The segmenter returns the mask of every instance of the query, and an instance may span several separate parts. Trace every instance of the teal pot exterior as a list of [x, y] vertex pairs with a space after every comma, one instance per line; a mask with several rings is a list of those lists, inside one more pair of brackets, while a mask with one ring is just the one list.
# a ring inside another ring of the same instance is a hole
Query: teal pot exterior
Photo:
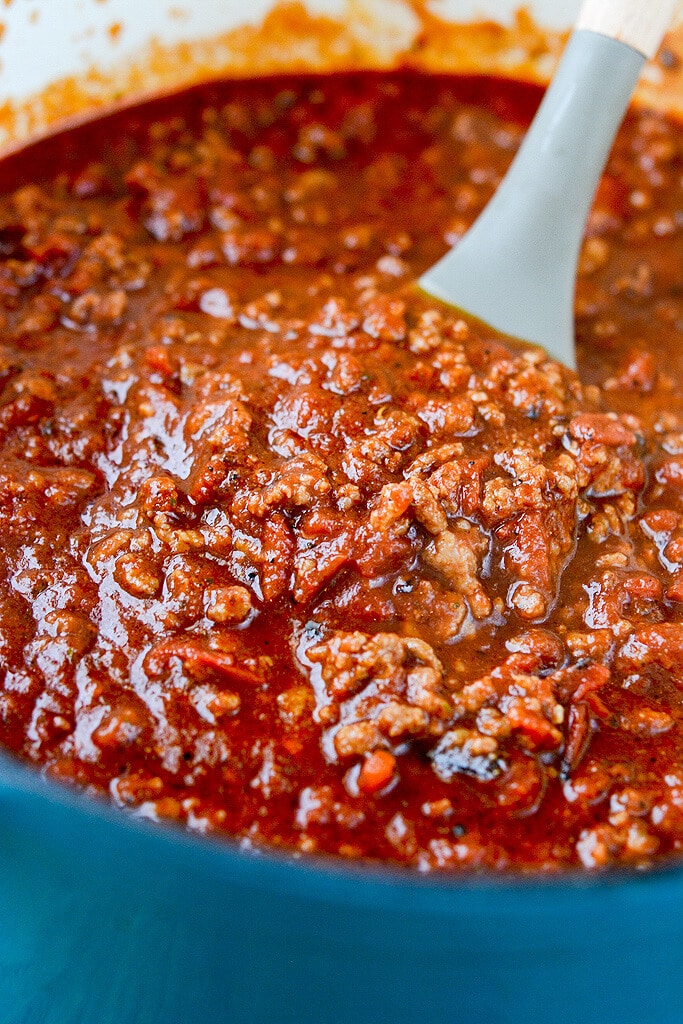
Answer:
[[548, 881], [426, 878], [393, 871], [279, 858], [146, 824], [43, 781], [37, 773], [3, 756], [0, 760], [0, 1024], [261, 1024], [470, 1024], [579, 1024], [680, 1024], [683, 1020], [683, 872], [680, 868], [596, 878], [568, 877]]

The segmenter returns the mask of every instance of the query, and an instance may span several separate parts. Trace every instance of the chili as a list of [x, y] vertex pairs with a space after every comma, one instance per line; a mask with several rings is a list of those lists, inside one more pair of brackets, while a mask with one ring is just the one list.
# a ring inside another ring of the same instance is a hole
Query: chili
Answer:
[[102, 794], [135, 814], [292, 851], [391, 861], [423, 870], [643, 867], [680, 853], [683, 843], [683, 461], [682, 148], [680, 126], [650, 112], [631, 113], [616, 143], [587, 226], [576, 301], [579, 377], [531, 347], [503, 338], [418, 293], [413, 281], [465, 232], [498, 185], [539, 100], [537, 88], [490, 79], [389, 74], [287, 77], [205, 86], [76, 128], [0, 163], [0, 742], [56, 779]]

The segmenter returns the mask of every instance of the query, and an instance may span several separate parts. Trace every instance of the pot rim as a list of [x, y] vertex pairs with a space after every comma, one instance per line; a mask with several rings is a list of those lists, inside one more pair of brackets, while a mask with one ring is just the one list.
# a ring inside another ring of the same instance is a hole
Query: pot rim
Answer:
[[[101, 836], [121, 849], [121, 853], [155, 858], [169, 856], [169, 850], [184, 871], [208, 875], [215, 880], [238, 882], [275, 892], [284, 890], [320, 900], [366, 905], [380, 902], [415, 907], [437, 913], [490, 911], [515, 913], [556, 914], [562, 909], [576, 908], [577, 901], [587, 907], [608, 901], [615, 905], [642, 906], [650, 915], [657, 905], [670, 908], [672, 898], [683, 898], [683, 863], [673, 859], [659, 862], [646, 871], [625, 867], [590, 873], [577, 869], [549, 874], [510, 872], [424, 872], [376, 862], [348, 862], [339, 857], [298, 854], [267, 847], [250, 846], [229, 836], [200, 835], [163, 822], [152, 822], [112, 806], [104, 799], [46, 780], [40, 769], [0, 749], [0, 808], [19, 810], [23, 831], [31, 801], [46, 809], [49, 817], [66, 813], [76, 830]], [[34, 828], [42, 828], [33, 812], [28, 819]], [[57, 843], [65, 837], [52, 832]]]

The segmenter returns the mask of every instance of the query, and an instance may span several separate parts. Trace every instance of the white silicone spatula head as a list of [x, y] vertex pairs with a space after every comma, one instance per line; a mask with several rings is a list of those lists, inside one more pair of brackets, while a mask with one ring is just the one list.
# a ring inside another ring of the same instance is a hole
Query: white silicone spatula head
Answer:
[[575, 364], [573, 310], [577, 262], [586, 219], [616, 133], [646, 58], [654, 55], [673, 16], [678, 0], [586, 0], [555, 76], [510, 169], [488, 206], [462, 240], [419, 280], [421, 289], [511, 336], [543, 346], [549, 354], [572, 368]]

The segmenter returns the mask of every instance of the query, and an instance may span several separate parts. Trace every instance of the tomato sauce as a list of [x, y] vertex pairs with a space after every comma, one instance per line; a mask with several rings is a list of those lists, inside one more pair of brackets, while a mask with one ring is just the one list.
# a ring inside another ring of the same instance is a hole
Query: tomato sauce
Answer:
[[54, 779], [103, 795], [132, 814], [235, 837], [243, 844], [404, 864], [423, 871], [644, 867], [679, 854], [683, 843], [683, 458], [682, 147], [680, 127], [651, 112], [631, 114], [615, 145], [587, 226], [577, 289], [578, 377], [535, 348], [503, 338], [419, 293], [413, 283], [471, 224], [499, 184], [541, 96], [533, 87], [494, 80], [395, 73], [269, 79], [205, 86], [73, 129], [0, 163], [0, 742]]

